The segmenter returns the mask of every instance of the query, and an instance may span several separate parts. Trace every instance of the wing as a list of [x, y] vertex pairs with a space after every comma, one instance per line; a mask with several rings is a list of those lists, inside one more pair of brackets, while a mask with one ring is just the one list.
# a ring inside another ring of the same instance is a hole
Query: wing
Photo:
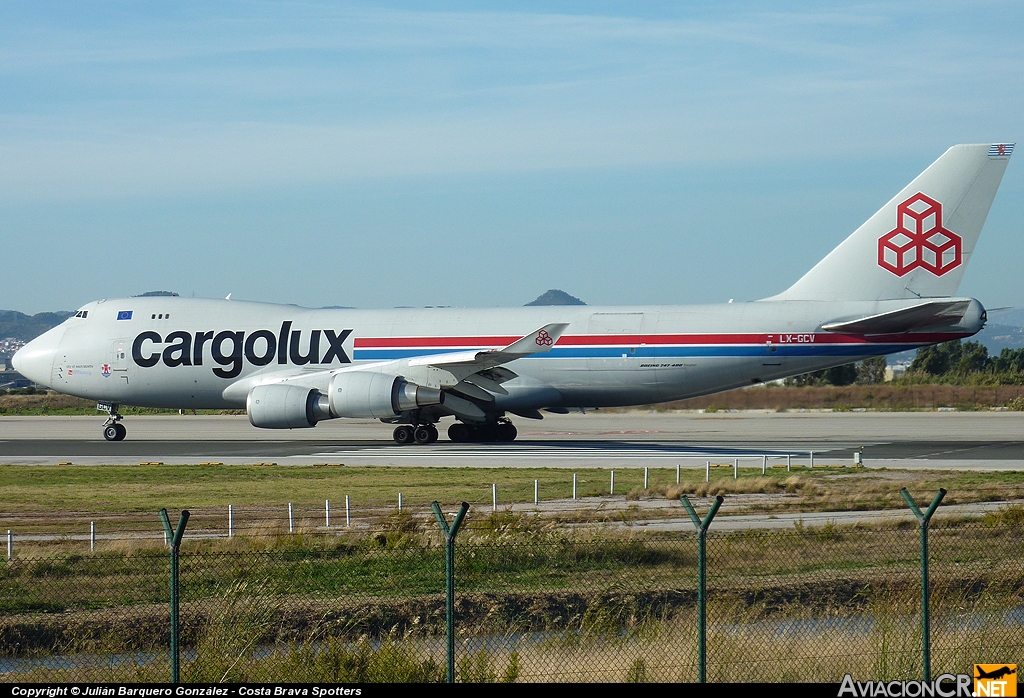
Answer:
[[[267, 375], [237, 382], [225, 390], [225, 397], [243, 399], [254, 386], [263, 383], [294, 383], [326, 390], [332, 376], [338, 373], [350, 371], [367, 371], [399, 375], [418, 385], [458, 393], [467, 398], [482, 402], [493, 402], [495, 394], [508, 394], [501, 384], [518, 376], [503, 364], [550, 351], [568, 327], [568, 323], [550, 323], [500, 349], [463, 351], [352, 365], [328, 370], [287, 376]], [[479, 410], [470, 401], [458, 398], [445, 404], [460, 412], [474, 416]], [[457, 409], [460, 402], [468, 403]]]

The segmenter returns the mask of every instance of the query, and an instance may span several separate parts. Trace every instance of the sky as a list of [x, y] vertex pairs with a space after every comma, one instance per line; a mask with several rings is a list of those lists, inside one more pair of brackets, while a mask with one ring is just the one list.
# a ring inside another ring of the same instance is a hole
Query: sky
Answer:
[[[158, 290], [313, 306], [520, 306], [550, 288], [560, 288], [593, 305], [674, 304], [754, 300], [784, 290], [954, 143], [1024, 141], [1024, 5], [1018, 1], [956, 3], [906, 1], [886, 3], [562, 3], [120, 2], [0, 4], [0, 308], [34, 312], [77, 308], [88, 301]], [[959, 292], [991, 306], [1024, 306], [1024, 164], [1012, 159]]]

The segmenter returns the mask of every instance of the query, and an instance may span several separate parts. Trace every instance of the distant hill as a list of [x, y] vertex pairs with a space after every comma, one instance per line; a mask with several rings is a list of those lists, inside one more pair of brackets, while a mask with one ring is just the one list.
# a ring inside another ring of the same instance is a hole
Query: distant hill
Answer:
[[526, 304], [526, 306], [557, 306], [580, 305], [587, 305], [583, 301], [563, 291], [556, 289], [550, 289], [533, 301]]
[[178, 297], [178, 293], [170, 291], [162, 291], [159, 290], [155, 291], [150, 291], [140, 294], [134, 297]]
[[992, 310], [987, 313], [990, 321], [997, 324], [1018, 327], [1024, 327], [1024, 309], [1014, 308], [1009, 308], [1005, 310]]
[[30, 316], [17, 311], [7, 310], [0, 310], [0, 339], [12, 338], [27, 342], [62, 322], [74, 312], [70, 311], [43, 312]]
[[990, 355], [998, 355], [1003, 348], [1018, 349], [1024, 348], [1024, 327], [991, 323], [969, 340], [980, 342], [988, 348]]

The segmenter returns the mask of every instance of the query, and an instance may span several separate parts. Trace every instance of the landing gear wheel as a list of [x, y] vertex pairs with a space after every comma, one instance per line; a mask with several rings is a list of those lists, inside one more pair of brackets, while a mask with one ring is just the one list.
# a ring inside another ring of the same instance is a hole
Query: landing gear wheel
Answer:
[[493, 442], [497, 440], [498, 435], [496, 425], [484, 424], [475, 428], [472, 440], [478, 442]]
[[117, 441], [122, 441], [126, 436], [126, 427], [122, 424], [118, 423], [113, 426], [117, 430], [117, 434], [114, 440]]
[[469, 441], [471, 436], [470, 428], [465, 424], [457, 422], [448, 428], [448, 436], [451, 441], [457, 443], [464, 443]]
[[496, 440], [500, 442], [510, 442], [514, 441], [517, 435], [517, 428], [510, 422], [501, 422], [496, 427]]
[[404, 445], [412, 443], [415, 439], [413, 427], [407, 425], [403, 425], [396, 428], [393, 433], [393, 438], [396, 443], [400, 445]]
[[104, 438], [108, 441], [117, 441], [123, 439], [123, 435], [119, 440], [119, 431], [117, 427], [121, 425], [111, 424], [104, 426], [103, 433]]
[[427, 444], [434, 443], [438, 437], [438, 433], [436, 429], [433, 425], [419, 425], [414, 431], [414, 437], [417, 444]]

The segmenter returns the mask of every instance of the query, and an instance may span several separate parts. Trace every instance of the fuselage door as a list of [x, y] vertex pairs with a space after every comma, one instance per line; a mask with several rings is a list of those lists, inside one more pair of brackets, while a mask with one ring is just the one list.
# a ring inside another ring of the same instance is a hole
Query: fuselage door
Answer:
[[644, 313], [621, 313], [595, 313], [591, 316], [588, 326], [588, 331], [593, 343], [588, 345], [587, 367], [599, 370], [635, 370], [639, 364], [638, 350], [641, 345], [641, 332]]
[[130, 340], [126, 339], [115, 340], [111, 348], [110, 367], [115, 371], [128, 371], [128, 362], [127, 358], [128, 344]]

